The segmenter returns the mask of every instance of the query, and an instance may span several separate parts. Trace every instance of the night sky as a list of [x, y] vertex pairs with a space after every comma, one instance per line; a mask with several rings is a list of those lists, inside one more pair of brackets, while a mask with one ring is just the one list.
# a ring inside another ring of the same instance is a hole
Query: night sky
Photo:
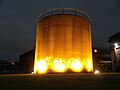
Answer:
[[0, 0], [0, 59], [18, 60], [18, 55], [25, 52], [30, 50], [34, 47], [35, 43], [35, 37], [36, 31], [37, 19], [38, 15], [46, 10], [53, 8], [61, 8], [65, 7], [70, 8], [76, 8], [81, 10], [87, 13], [91, 18], [92, 30], [93, 46], [96, 47], [108, 47], [109, 45], [107, 42], [109, 36], [110, 36], [118, 32], [120, 32], [120, 0]]

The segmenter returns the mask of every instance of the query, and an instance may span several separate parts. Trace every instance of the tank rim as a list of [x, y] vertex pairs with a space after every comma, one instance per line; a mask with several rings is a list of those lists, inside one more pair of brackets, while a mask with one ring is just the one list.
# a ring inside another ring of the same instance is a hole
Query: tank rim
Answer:
[[40, 20], [48, 16], [60, 14], [67, 14], [79, 16], [84, 18], [85, 19], [90, 21], [90, 19], [89, 15], [81, 10], [72, 8], [52, 8], [54, 9], [50, 9], [42, 13], [38, 16], [38, 20]]

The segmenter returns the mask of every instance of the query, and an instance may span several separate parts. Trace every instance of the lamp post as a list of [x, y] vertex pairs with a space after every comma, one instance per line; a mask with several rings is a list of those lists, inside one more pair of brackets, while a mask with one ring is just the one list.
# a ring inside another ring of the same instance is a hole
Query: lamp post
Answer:
[[93, 54], [93, 62], [94, 70], [95, 70], [97, 65], [95, 64], [97, 64], [96, 61], [96, 53], [99, 51], [96, 49], [94, 49]]

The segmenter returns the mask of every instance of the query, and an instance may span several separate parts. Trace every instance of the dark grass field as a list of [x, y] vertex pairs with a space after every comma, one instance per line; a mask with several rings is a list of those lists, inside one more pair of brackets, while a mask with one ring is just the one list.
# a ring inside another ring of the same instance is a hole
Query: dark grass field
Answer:
[[0, 90], [120, 90], [120, 73], [102, 73], [98, 75], [92, 74], [83, 73], [79, 74], [49, 74], [39, 75], [23, 74], [7, 75], [0, 75]]

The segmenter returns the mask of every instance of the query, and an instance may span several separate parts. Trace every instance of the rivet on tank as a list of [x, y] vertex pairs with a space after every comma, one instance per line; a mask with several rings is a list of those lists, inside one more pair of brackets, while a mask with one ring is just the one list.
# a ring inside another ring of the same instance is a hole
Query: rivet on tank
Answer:
[[76, 9], [68, 8], [55, 8], [57, 9], [52, 9], [42, 13], [39, 15], [37, 23], [36, 40], [35, 56], [34, 67], [34, 72], [35, 74], [54, 73], [58, 73], [77, 72], [93, 72], [92, 50], [91, 37], [91, 25], [89, 16], [84, 12], [80, 10]]

